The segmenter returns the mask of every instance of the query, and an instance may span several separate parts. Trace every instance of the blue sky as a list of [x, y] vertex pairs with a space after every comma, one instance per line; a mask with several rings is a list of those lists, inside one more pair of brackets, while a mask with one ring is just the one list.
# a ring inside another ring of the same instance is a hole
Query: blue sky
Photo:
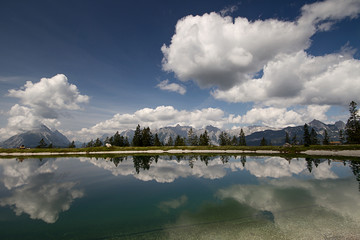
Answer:
[[268, 1], [262, 0], [228, 1], [0, 1], [0, 114], [0, 131], [3, 138], [35, 127], [41, 123], [60, 130], [72, 139], [76, 136], [83, 139], [135, 127], [138, 123], [155, 128], [168, 125], [185, 124], [200, 128], [209, 124], [224, 128], [238, 127], [255, 124], [276, 127], [302, 124], [315, 118], [327, 122], [347, 119], [347, 105], [351, 100], [360, 101], [360, 65], [359, 61], [360, 37], [360, 0], [296, 1]]

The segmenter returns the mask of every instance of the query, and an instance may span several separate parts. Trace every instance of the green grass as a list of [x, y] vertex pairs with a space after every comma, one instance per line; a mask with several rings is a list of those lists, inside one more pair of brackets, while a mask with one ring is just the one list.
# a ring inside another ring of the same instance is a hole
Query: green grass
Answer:
[[[0, 149], [0, 153], [19, 153], [19, 155], [15, 155], [1, 156], [1, 158], [11, 158], [16, 157], [20, 159], [35, 158], [42, 158], [67, 157], [71, 156], [74, 157], [78, 157], [82, 156], [100, 158], [110, 158], [129, 155], [129, 153], [124, 153], [120, 154], [111, 152], [114, 151], [135, 151], [158, 150], [166, 151], [175, 149], [186, 150], [235, 150], [246, 151], [243, 153], [185, 153], [172, 154], [166, 152], [155, 155], [182, 155], [180, 156], [192, 155], [206, 155], [210, 156], [221, 155], [227, 155], [232, 156], [236, 155], [263, 156], [279, 156], [287, 159], [303, 157], [304, 158], [321, 158], [343, 160], [349, 160], [360, 161], [359, 157], [335, 156], [319, 156], [310, 156], [302, 152], [308, 150], [324, 150], [331, 151], [354, 150], [360, 150], [360, 145], [336, 145], [338, 146], [330, 145], [325, 146], [323, 145], [315, 145], [310, 147], [298, 146], [294, 146], [287, 148], [280, 146], [178, 146], [146, 147], [109, 147], [111, 148], [104, 147], [82, 148], [52, 148], [16, 149]], [[151, 153], [133, 153], [130, 155], [154, 155]], [[277, 151], [273, 153], [259, 153], [259, 150]], [[21, 153], [32, 153], [32, 156], [20, 156]], [[85, 152], [87, 155], [80, 154], [80, 152]], [[99, 153], [101, 152], [109, 152], [107, 153]]]
[[145, 147], [116, 147], [114, 146], [109, 148], [105, 147], [78, 148], [43, 148], [21, 149], [0, 149], [0, 153], [59, 153], [59, 154], [63, 153], [74, 152], [74, 153], [81, 152], [87, 152], [128, 151], [135, 151], [158, 150], [162, 150], [166, 151], [174, 149], [187, 150], [229, 150], [252, 151], [264, 150], [271, 151], [278, 151], [282, 153], [299, 153], [308, 150], [327, 150], [331, 151], [352, 150], [360, 150], [360, 145], [313, 145], [309, 147], [299, 146], [294, 146], [286, 148], [279, 146], [177, 146]]

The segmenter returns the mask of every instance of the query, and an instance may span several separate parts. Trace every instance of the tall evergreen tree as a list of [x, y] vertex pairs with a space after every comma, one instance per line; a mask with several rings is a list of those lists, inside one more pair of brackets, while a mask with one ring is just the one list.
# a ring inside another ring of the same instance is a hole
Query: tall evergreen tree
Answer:
[[304, 145], [305, 147], [309, 147], [311, 143], [311, 140], [308, 126], [305, 122], [304, 128], [304, 132], [303, 139]]
[[223, 131], [222, 131], [219, 136], [219, 142], [220, 146], [224, 146], [232, 144], [231, 143], [231, 141], [227, 133]]
[[109, 143], [112, 145], [114, 145], [114, 137], [112, 135], [109, 139]]
[[129, 137], [125, 137], [124, 140], [124, 147], [129, 147], [130, 145], [128, 138]]
[[46, 148], [47, 146], [47, 144], [43, 138], [39, 141], [39, 146], [38, 144], [37, 148]]
[[162, 146], [163, 145], [160, 140], [157, 133], [156, 133], [154, 137], [154, 146]]
[[176, 140], [175, 138], [174, 146], [185, 146], [186, 144], [185, 143], [185, 139], [180, 136], [181, 135], [177, 135]]
[[73, 141], [69, 144], [68, 148], [75, 148], [75, 142]]
[[330, 144], [329, 137], [326, 129], [324, 132], [323, 146], [324, 145], [329, 145]]
[[241, 127], [239, 138], [239, 145], [242, 146], [246, 146], [247, 144], [246, 145], [246, 140], [245, 135], [242, 128]]
[[174, 145], [172, 137], [170, 136], [166, 144], [166, 146], [173, 146]]
[[260, 143], [260, 146], [267, 146], [268, 144], [266, 139], [264, 138], [266, 137], [263, 137]]
[[100, 139], [98, 137], [95, 141], [93, 146], [95, 147], [99, 147], [103, 145]]
[[142, 139], [141, 137], [142, 146], [153, 146], [154, 139], [149, 127], [142, 129], [141, 135]]
[[195, 133], [191, 127], [190, 130], [188, 132], [187, 142], [189, 146], [196, 146], [200, 143], [198, 143], [198, 138], [196, 134]]
[[112, 145], [117, 146], [122, 146], [124, 145], [123, 141], [123, 137], [121, 136], [120, 135], [118, 131], [114, 134], [113, 138], [113, 142]]
[[132, 140], [132, 146], [142, 146], [142, 137], [141, 132], [140, 125], [138, 124], [135, 131], [134, 136]]
[[291, 144], [296, 145], [298, 144], [297, 137], [296, 133], [295, 133], [292, 138], [291, 143]]
[[314, 128], [313, 127], [310, 133], [310, 141], [311, 143], [309, 144], [314, 145], [318, 145], [319, 143], [317, 136], [317, 134]]
[[202, 146], [206, 146], [210, 144], [210, 139], [208, 135], [207, 130], [205, 130], [203, 134], [200, 135], [199, 140], [199, 145]]
[[340, 130], [339, 133], [339, 139], [341, 144], [344, 144], [346, 142], [343, 130]]
[[285, 143], [289, 143], [290, 145], [290, 138], [288, 132], [286, 132], [285, 139]]
[[347, 142], [351, 144], [359, 144], [360, 142], [360, 122], [357, 107], [357, 103], [353, 101], [352, 101], [349, 106], [350, 117], [349, 118], [346, 124], [345, 130], [347, 137]]
[[93, 147], [94, 146], [94, 142], [91, 138], [91, 142], [90, 140], [86, 145], [86, 147]]
[[231, 145], [233, 146], [237, 146], [238, 144], [238, 138], [237, 140], [236, 136], [232, 136], [234, 137], [231, 139]]

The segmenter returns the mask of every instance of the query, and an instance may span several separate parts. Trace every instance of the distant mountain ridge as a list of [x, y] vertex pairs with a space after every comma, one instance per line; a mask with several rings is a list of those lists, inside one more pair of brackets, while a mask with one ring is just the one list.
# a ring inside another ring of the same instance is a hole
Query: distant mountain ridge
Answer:
[[41, 139], [43, 139], [47, 145], [51, 144], [55, 147], [68, 147], [70, 143], [66, 136], [65, 136], [58, 131], [57, 130], [53, 131], [44, 125], [42, 125], [35, 129], [19, 134], [15, 135], [4, 141], [0, 143], [0, 147], [7, 148], [16, 148], [22, 145], [26, 147], [33, 148], [38, 146]]
[[[295, 127], [288, 127], [278, 130], [267, 130], [253, 133], [246, 137], [247, 145], [252, 146], [259, 146], [263, 136], [267, 141], [271, 141], [271, 145], [283, 145], [285, 142], [285, 137], [287, 132], [291, 140], [295, 134], [298, 144], [302, 143], [304, 131], [303, 128], [305, 126], [297, 126]], [[310, 132], [312, 128], [317, 132], [317, 137], [320, 142], [321, 143], [324, 138], [325, 130], [327, 131], [330, 141], [339, 141], [339, 131], [345, 129], [345, 122], [339, 121], [334, 124], [326, 124], [320, 121], [314, 119], [314, 120], [308, 123]]]
[[[259, 126], [246, 126], [242, 128], [246, 136], [246, 141], [248, 146], [259, 146], [263, 137], [273, 145], [283, 145], [285, 142], [286, 131], [289, 134], [290, 140], [296, 133], [298, 145], [303, 141], [303, 124], [302, 126], [288, 127], [281, 129], [277, 129], [269, 127]], [[319, 141], [323, 141], [325, 130], [327, 131], [330, 141], [339, 141], [339, 131], [345, 129], [345, 122], [339, 121], [334, 124], [326, 124], [318, 120], [314, 120], [308, 123], [311, 132], [312, 127], [317, 132]], [[172, 126], [151, 130], [153, 135], [157, 133], [160, 140], [165, 144], [171, 136], [174, 141], [177, 135], [187, 139], [187, 134], [191, 127], [192, 126], [183, 126], [177, 125], [174, 127]], [[226, 132], [230, 137], [234, 136], [239, 137], [240, 131], [241, 128], [222, 130], [213, 126], [207, 126], [202, 129], [193, 129], [194, 133], [199, 137], [207, 129], [211, 144], [215, 145], [219, 145], [219, 137], [222, 131]], [[134, 135], [134, 130], [127, 130], [120, 133], [121, 136], [128, 137], [130, 143]], [[102, 140], [105, 140], [106, 136], [102, 136]]]
[[[43, 138], [47, 144], [51, 143], [55, 147], [67, 147], [70, 143], [66, 137], [57, 130], [52, 131], [44, 125], [42, 125], [37, 129], [16, 135], [0, 143], [0, 147], [7, 148], [15, 148], [24, 145], [31, 148], [38, 146], [41, 139]], [[246, 126], [242, 128], [246, 136], [246, 141], [248, 146], [259, 146], [263, 137], [273, 145], [284, 145], [287, 132], [291, 140], [296, 133], [298, 143], [301, 144], [303, 139], [303, 124], [302, 126], [288, 127], [282, 129], [278, 129], [261, 126]], [[326, 124], [318, 120], [314, 120], [309, 123], [309, 130], [314, 129], [318, 135], [318, 140], [323, 141], [325, 130], [327, 131], [330, 141], [339, 141], [339, 131], [345, 129], [345, 122], [339, 121], [334, 124]], [[178, 135], [184, 138], [187, 138], [188, 131], [193, 127], [189, 126], [183, 126], [177, 125], [155, 129], [150, 130], [154, 136], [157, 133], [160, 140], [165, 144], [171, 136], [174, 141]], [[226, 132], [230, 137], [234, 136], [239, 137], [240, 131], [241, 128], [222, 130], [213, 126], [207, 126], [202, 129], [197, 129], [193, 128], [194, 133], [199, 136], [206, 130], [209, 136], [211, 144], [215, 145], [219, 145], [219, 137], [222, 131]], [[134, 130], [126, 130], [120, 133], [120, 135], [128, 138], [130, 144], [134, 135]], [[111, 136], [109, 133], [101, 137], [102, 141]], [[78, 142], [76, 146], [80, 147], [82, 143]]]

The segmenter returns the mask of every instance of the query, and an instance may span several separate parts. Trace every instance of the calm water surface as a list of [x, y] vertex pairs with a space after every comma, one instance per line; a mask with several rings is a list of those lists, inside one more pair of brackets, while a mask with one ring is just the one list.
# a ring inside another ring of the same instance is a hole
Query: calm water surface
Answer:
[[0, 159], [0, 239], [360, 239], [360, 162], [338, 161], [323, 159], [286, 159], [278, 157], [212, 156], [132, 156], [112, 158], [88, 158]]

